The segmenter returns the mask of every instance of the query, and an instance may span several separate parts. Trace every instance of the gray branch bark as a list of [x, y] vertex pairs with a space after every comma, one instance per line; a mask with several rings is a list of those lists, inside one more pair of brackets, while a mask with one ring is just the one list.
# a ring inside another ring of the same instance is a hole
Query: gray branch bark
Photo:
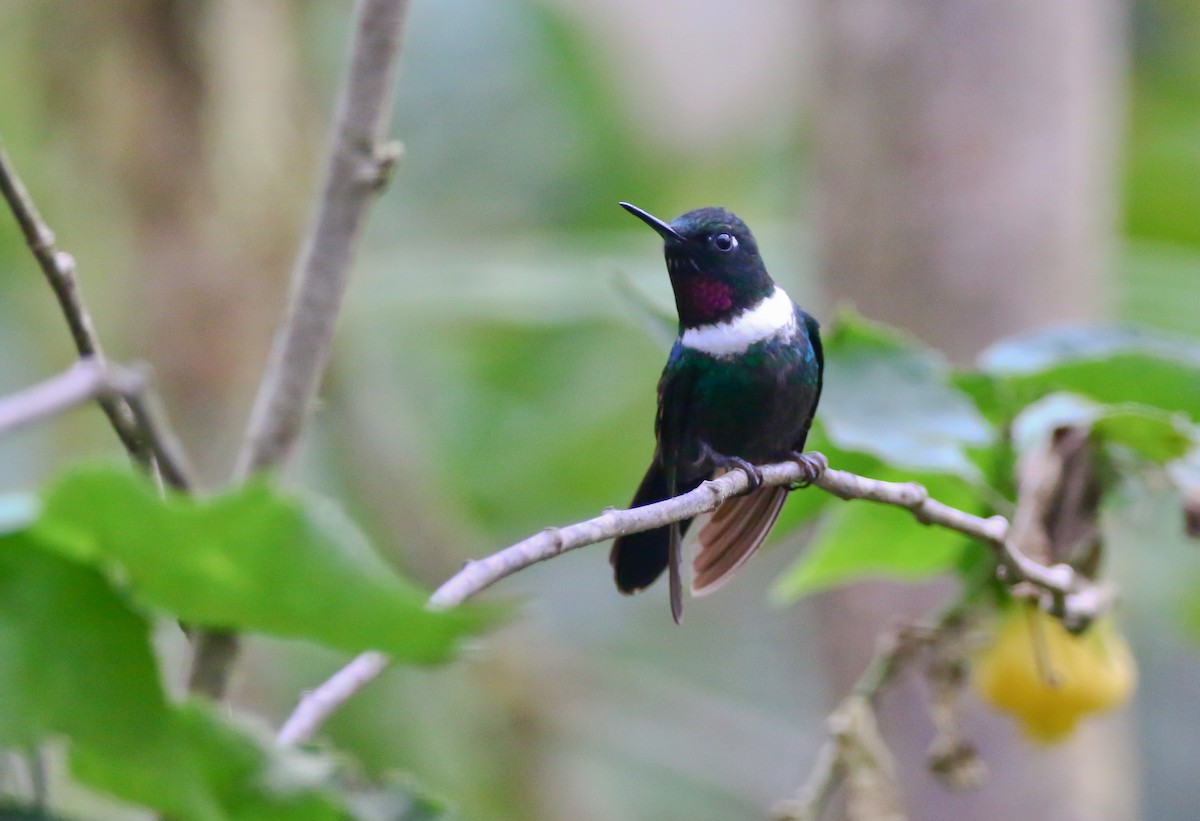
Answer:
[[[4, 149], [0, 145], [0, 189], [48, 283], [56, 296], [80, 357], [95, 360], [100, 371], [104, 369], [105, 357], [90, 314], [83, 300], [75, 274], [76, 262], [69, 253], [57, 249], [54, 233], [43, 219], [32, 198]], [[156, 460], [154, 444], [146, 438], [147, 407], [143, 404], [138, 408], [132, 407], [121, 392], [103, 391], [96, 396], [111, 425], [132, 459], [147, 471], [157, 471], [168, 485], [180, 490], [186, 490], [194, 486], [194, 480], [187, 460], [173, 435], [163, 434], [171, 443], [170, 448], [159, 455], [169, 461]], [[159, 424], [161, 430], [166, 431], [165, 424]]]
[[45, 420], [50, 417], [93, 400], [103, 402], [121, 401], [128, 409], [140, 441], [144, 442], [149, 454], [159, 467], [164, 480], [173, 486], [187, 486], [191, 474], [186, 455], [171, 429], [165, 424], [155, 396], [148, 386], [146, 375], [141, 369], [114, 365], [90, 356], [81, 359], [66, 371], [21, 391], [0, 398], [0, 436], [22, 427]]
[[293, 452], [318, 391], [321, 376], [328, 361], [335, 325], [349, 278], [353, 257], [369, 205], [386, 181], [399, 152], [393, 144], [384, 144], [383, 135], [388, 121], [407, 2], [403, 0], [359, 0], [349, 71], [338, 102], [335, 133], [329, 154], [323, 189], [296, 264], [287, 316], [277, 335], [247, 430], [237, 469], [238, 478], [283, 465]]
[[[1069, 612], [1083, 619], [1110, 605], [1112, 596], [1100, 595], [1095, 587], [1065, 564], [1046, 567], [1024, 556], [1008, 540], [1009, 523], [1003, 516], [980, 517], [938, 502], [921, 484], [886, 482], [827, 467], [812, 485], [845, 500], [866, 500], [908, 509], [921, 523], [949, 528], [981, 541], [993, 550], [1009, 584], [1028, 584], [1048, 594], [1037, 598], [1042, 606], [1061, 617]], [[597, 517], [563, 527], [547, 529], [485, 558], [470, 562], [434, 592], [427, 605], [432, 609], [446, 609], [459, 605], [504, 578], [534, 564], [578, 548], [693, 517], [716, 509], [722, 502], [749, 489], [746, 473], [736, 470], [706, 482], [694, 490], [665, 501], [627, 510], [609, 509]], [[339, 707], [386, 669], [390, 662], [384, 654], [369, 651], [357, 657], [327, 681], [304, 696], [276, 737], [282, 745], [306, 742]], [[761, 467], [764, 485], [790, 485], [803, 479], [802, 469], [793, 461]]]
[[[358, 0], [347, 75], [337, 102], [334, 132], [321, 193], [294, 269], [287, 316], [279, 329], [253, 409], [235, 471], [235, 479], [284, 466], [295, 449], [319, 389], [321, 378], [329, 358], [333, 335], [368, 206], [385, 183], [399, 152], [395, 144], [383, 142], [395, 83], [396, 67], [407, 8], [407, 0]], [[218, 698], [223, 697], [238, 648], [236, 634], [220, 631], [200, 633], [194, 645], [189, 690]]]

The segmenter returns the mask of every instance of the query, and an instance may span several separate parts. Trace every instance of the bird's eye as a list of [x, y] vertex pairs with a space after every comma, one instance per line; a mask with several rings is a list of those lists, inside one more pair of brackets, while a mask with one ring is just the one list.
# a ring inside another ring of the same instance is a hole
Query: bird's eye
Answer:
[[737, 241], [735, 237], [728, 233], [718, 233], [713, 238], [713, 242], [717, 249], [724, 252], [730, 251], [737, 247]]

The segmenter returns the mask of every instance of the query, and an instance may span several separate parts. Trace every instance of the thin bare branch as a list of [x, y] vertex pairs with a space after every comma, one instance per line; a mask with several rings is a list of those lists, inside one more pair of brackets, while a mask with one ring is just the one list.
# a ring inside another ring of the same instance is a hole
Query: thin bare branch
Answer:
[[[704, 483], [691, 492], [657, 503], [627, 510], [609, 509], [595, 518], [564, 527], [549, 528], [485, 558], [469, 563], [434, 592], [428, 604], [432, 609], [445, 609], [458, 605], [506, 577], [536, 563], [572, 550], [622, 535], [647, 530], [713, 510], [725, 500], [748, 490], [748, 480], [744, 472], [735, 470]], [[979, 540], [993, 549], [1010, 585], [1022, 583], [1049, 594], [1041, 605], [1062, 618], [1070, 607], [1076, 615], [1089, 606], [1108, 607], [1112, 597], [1096, 593], [1092, 584], [1065, 565], [1046, 567], [1026, 558], [1007, 539], [1009, 524], [1003, 516], [981, 517], [953, 508], [932, 498], [921, 484], [886, 482], [826, 467], [812, 485], [845, 500], [866, 500], [908, 509], [921, 523], [942, 526]], [[328, 681], [304, 696], [278, 737], [287, 744], [307, 741], [342, 703], [386, 669], [386, 658], [377, 653], [364, 653]], [[760, 467], [765, 485], [791, 485], [804, 479], [802, 468], [793, 461]]]
[[[349, 277], [356, 246], [369, 204], [386, 183], [399, 154], [399, 145], [383, 141], [391, 107], [400, 45], [408, 5], [407, 0], [358, 0], [347, 74], [338, 99], [333, 138], [328, 155], [323, 187], [294, 269], [287, 316], [278, 331], [247, 428], [234, 476], [239, 479], [284, 465], [294, 450], [317, 394], [331, 348], [335, 325]], [[227, 631], [199, 632], [194, 643], [189, 689], [218, 699], [223, 696], [238, 649], [237, 635]]]
[[390, 665], [390, 659], [384, 654], [374, 650], [360, 654], [317, 688], [305, 694], [293, 712], [284, 723], [277, 736], [277, 742], [283, 746], [307, 742], [332, 714], [355, 694], [377, 678]]
[[139, 436], [167, 482], [175, 487], [191, 486], [191, 468], [172, 431], [163, 423], [156, 398], [150, 389], [144, 369], [111, 364], [92, 357], [85, 357], [73, 364], [68, 370], [24, 390], [0, 398], [0, 436], [23, 426], [41, 421], [89, 401], [120, 401], [130, 408]]
[[113, 398], [141, 390], [143, 383], [140, 375], [129, 371], [108, 368], [94, 359], [86, 358], [78, 361], [67, 370], [28, 388], [0, 398], [0, 436], [30, 424], [36, 423], [82, 404], [102, 397]]
[[875, 654], [851, 690], [827, 718], [828, 738], [819, 750], [809, 777], [792, 798], [779, 802], [771, 813], [775, 821], [818, 821], [838, 786], [845, 780], [850, 763], [846, 747], [853, 744], [854, 718], [873, 711], [875, 702], [879, 696], [921, 648], [931, 646], [947, 630], [960, 628], [962, 613], [958, 607], [952, 607], [933, 623], [900, 625], [880, 636]]
[[[69, 253], [56, 249], [55, 235], [43, 219], [33, 200], [4, 149], [0, 145], [0, 189], [48, 283], [56, 296], [80, 357], [92, 360], [100, 371], [104, 371], [106, 359], [89, 312], [83, 300], [75, 274], [75, 260]], [[120, 440], [135, 462], [151, 473], [158, 472], [166, 483], [177, 489], [186, 490], [194, 486], [187, 460], [175, 437], [161, 420], [156, 425], [157, 443], [147, 439], [146, 414], [139, 420], [137, 411], [128, 404], [126, 395], [139, 398], [145, 395], [139, 391], [127, 392], [108, 390], [99, 393], [96, 397]], [[117, 371], [108, 368], [108, 376], [114, 378]], [[163, 452], [155, 454], [157, 444]]]
[[150, 388], [150, 382], [143, 370], [137, 370], [144, 383], [140, 390], [122, 392], [122, 396], [139, 430], [146, 439], [154, 458], [154, 464], [165, 483], [176, 490], [187, 492], [194, 491], [197, 487], [194, 470], [187, 453], [172, 427], [166, 423], [166, 416], [159, 395]]
[[55, 235], [42, 218], [25, 185], [17, 174], [7, 154], [0, 145], [0, 189], [25, 237], [26, 242], [42, 269], [59, 302], [80, 356], [93, 356], [102, 352], [91, 318], [82, 301], [74, 275], [76, 263], [69, 253], [57, 250]]

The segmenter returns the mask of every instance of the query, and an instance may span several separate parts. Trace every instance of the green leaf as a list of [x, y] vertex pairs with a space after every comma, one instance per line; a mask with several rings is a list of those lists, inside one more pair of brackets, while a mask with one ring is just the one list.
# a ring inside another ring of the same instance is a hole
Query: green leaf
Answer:
[[1014, 410], [1047, 394], [1059, 391], [1076, 393], [1106, 404], [1134, 403], [1185, 414], [1193, 420], [1200, 420], [1200, 343], [1131, 327], [1097, 327], [1065, 329], [1019, 337], [999, 343], [981, 355], [981, 367], [1004, 385]]
[[224, 719], [204, 703], [170, 704], [164, 694], [150, 644], [150, 626], [99, 570], [70, 560], [46, 543], [43, 532], [0, 535], [0, 746], [29, 747], [61, 735], [67, 737], [71, 771], [81, 783], [185, 821], [234, 821], [269, 818], [284, 821], [319, 821], [376, 817], [365, 811], [359, 816], [336, 790], [334, 762], [300, 750], [278, 748], [264, 730], [253, 731]]
[[351, 652], [377, 648], [402, 661], [428, 663], [446, 660], [462, 636], [484, 623], [486, 612], [468, 607], [438, 613], [425, 609], [426, 593], [397, 575], [373, 553], [362, 534], [335, 506], [282, 493], [262, 480], [225, 495], [202, 501], [172, 495], [163, 500], [147, 482], [118, 469], [90, 469], [67, 475], [46, 493], [44, 514], [38, 528], [55, 536], [52, 541], [77, 558], [105, 567], [116, 567], [137, 595], [191, 624], [304, 638]]
[[1055, 393], [1044, 397], [1026, 407], [1013, 422], [1012, 435], [1019, 451], [1026, 452], [1046, 441], [1055, 429], [1067, 425], [1090, 425], [1094, 435], [1107, 444], [1115, 444], [1126, 448], [1142, 458], [1160, 465], [1182, 457], [1197, 445], [1196, 429], [1176, 415], [1154, 407], [1134, 404], [1102, 405], [1075, 394]]
[[1184, 456], [1197, 444], [1194, 430], [1176, 416], [1154, 408], [1130, 404], [1110, 407], [1095, 420], [1092, 430], [1104, 441], [1124, 446], [1143, 458], [1158, 464], [1164, 464]]
[[[779, 579], [771, 594], [779, 603], [790, 603], [805, 595], [865, 578], [882, 577], [904, 580], [919, 580], [957, 569], [965, 550], [972, 547], [963, 535], [945, 528], [919, 525], [909, 511], [895, 507], [853, 499], [830, 513], [807, 551]], [[948, 504], [970, 512], [979, 509], [965, 485], [947, 477], [921, 476], [932, 495]]]
[[162, 692], [150, 647], [147, 622], [127, 607], [99, 572], [38, 549], [36, 541], [26, 533], [0, 536], [0, 696], [0, 746], [30, 747], [53, 735], [64, 734], [73, 741], [72, 754], [107, 762], [105, 769], [86, 781], [122, 797], [187, 818], [208, 819], [222, 818], [190, 755], [175, 743], [170, 709]]
[[968, 456], [966, 448], [987, 446], [994, 441], [994, 432], [967, 395], [952, 384], [948, 367], [939, 354], [891, 330], [844, 311], [825, 338], [826, 378], [818, 417], [831, 442], [845, 450], [872, 454], [889, 464], [917, 470], [952, 473], [970, 479], [978, 478], [978, 471]]

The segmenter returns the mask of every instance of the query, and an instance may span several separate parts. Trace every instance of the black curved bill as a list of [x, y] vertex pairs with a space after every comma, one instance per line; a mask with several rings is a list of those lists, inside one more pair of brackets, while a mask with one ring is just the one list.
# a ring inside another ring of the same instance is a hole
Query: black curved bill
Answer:
[[671, 238], [682, 240], [683, 236], [681, 235], [667, 223], [643, 210], [627, 202], [618, 203], [626, 210], [646, 223], [650, 226], [665, 239]]

